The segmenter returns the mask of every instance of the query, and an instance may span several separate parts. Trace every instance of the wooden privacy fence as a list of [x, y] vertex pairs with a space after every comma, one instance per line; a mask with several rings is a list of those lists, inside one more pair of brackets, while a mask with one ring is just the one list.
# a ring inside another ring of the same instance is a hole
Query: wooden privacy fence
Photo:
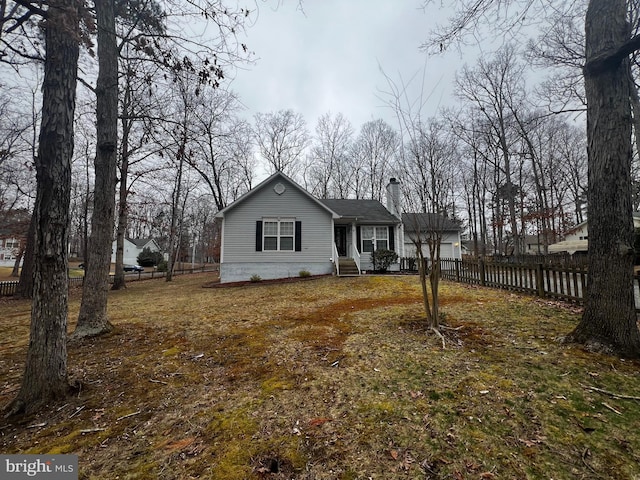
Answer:
[[[470, 258], [460, 259], [440, 259], [441, 278], [457, 282], [523, 292], [545, 298], [553, 298], [582, 304], [586, 290], [587, 280], [587, 268], [586, 263], [582, 262], [560, 264], [533, 262], [499, 261]], [[640, 275], [635, 275], [633, 279], [633, 285], [636, 310], [640, 313]], [[417, 271], [418, 264], [416, 259], [403, 258], [401, 262], [401, 271]]]
[[[565, 300], [582, 304], [586, 290], [588, 272], [586, 265], [558, 265], [538, 263], [505, 263], [487, 262], [480, 259], [441, 259], [441, 277], [447, 280], [523, 292], [543, 297]], [[634, 275], [633, 286], [636, 311], [640, 313], [640, 276]]]
[[587, 281], [587, 270], [585, 266], [562, 266], [539, 263], [502, 263], [486, 262], [481, 259], [474, 260], [441, 259], [441, 277], [448, 280], [465, 283], [524, 292], [542, 297], [547, 297], [582, 303]]

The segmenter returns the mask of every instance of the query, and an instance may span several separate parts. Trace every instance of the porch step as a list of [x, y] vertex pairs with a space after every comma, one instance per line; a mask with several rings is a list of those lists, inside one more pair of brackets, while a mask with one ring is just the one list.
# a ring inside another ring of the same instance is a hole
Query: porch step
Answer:
[[358, 276], [360, 273], [357, 266], [355, 262], [352, 258], [339, 258], [339, 276]]

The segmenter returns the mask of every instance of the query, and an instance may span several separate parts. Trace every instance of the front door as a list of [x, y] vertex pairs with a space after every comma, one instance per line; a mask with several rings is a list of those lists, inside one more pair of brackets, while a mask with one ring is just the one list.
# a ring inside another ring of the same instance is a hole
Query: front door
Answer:
[[334, 235], [334, 239], [339, 256], [344, 257], [347, 255], [347, 226], [335, 226]]

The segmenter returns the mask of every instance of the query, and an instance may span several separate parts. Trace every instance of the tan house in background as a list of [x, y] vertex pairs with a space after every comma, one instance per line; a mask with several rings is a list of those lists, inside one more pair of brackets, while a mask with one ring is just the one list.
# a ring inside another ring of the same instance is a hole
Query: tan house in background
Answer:
[[[586, 253], [588, 250], [588, 219], [587, 221], [580, 223], [567, 233], [564, 240], [551, 245], [549, 245], [549, 253], [559, 253], [566, 252], [572, 255], [577, 252], [581, 252]], [[640, 228], [640, 212], [634, 212], [633, 215], [634, 229]]]

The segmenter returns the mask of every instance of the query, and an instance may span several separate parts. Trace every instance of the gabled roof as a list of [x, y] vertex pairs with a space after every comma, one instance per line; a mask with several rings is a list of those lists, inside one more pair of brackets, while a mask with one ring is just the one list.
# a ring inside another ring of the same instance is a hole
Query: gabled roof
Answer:
[[459, 223], [442, 215], [433, 213], [403, 213], [402, 216], [405, 232], [410, 233], [410, 232], [423, 231], [423, 232], [436, 230], [449, 231], [454, 231], [459, 232], [461, 229]]
[[236, 206], [250, 198], [270, 184], [275, 179], [280, 178], [290, 184], [298, 190], [310, 200], [329, 212], [333, 218], [339, 218], [338, 214], [325, 205], [290, 178], [281, 172], [276, 172], [258, 185], [250, 190], [226, 207], [216, 213], [215, 218], [223, 218], [228, 211], [236, 207]]
[[131, 238], [127, 238], [127, 240], [139, 248], [142, 248], [155, 239], [152, 238], [137, 238], [135, 239]]
[[[545, 240], [545, 234], [532, 234], [530, 235], [525, 235], [524, 238], [525, 245], [534, 245], [543, 244]], [[552, 232], [547, 232], [547, 240], [549, 244], [553, 243], [553, 238], [554, 236]]]
[[358, 223], [395, 224], [399, 223], [399, 219], [393, 215], [377, 200], [353, 199], [320, 199], [319, 201], [338, 214], [342, 218], [357, 219]]

